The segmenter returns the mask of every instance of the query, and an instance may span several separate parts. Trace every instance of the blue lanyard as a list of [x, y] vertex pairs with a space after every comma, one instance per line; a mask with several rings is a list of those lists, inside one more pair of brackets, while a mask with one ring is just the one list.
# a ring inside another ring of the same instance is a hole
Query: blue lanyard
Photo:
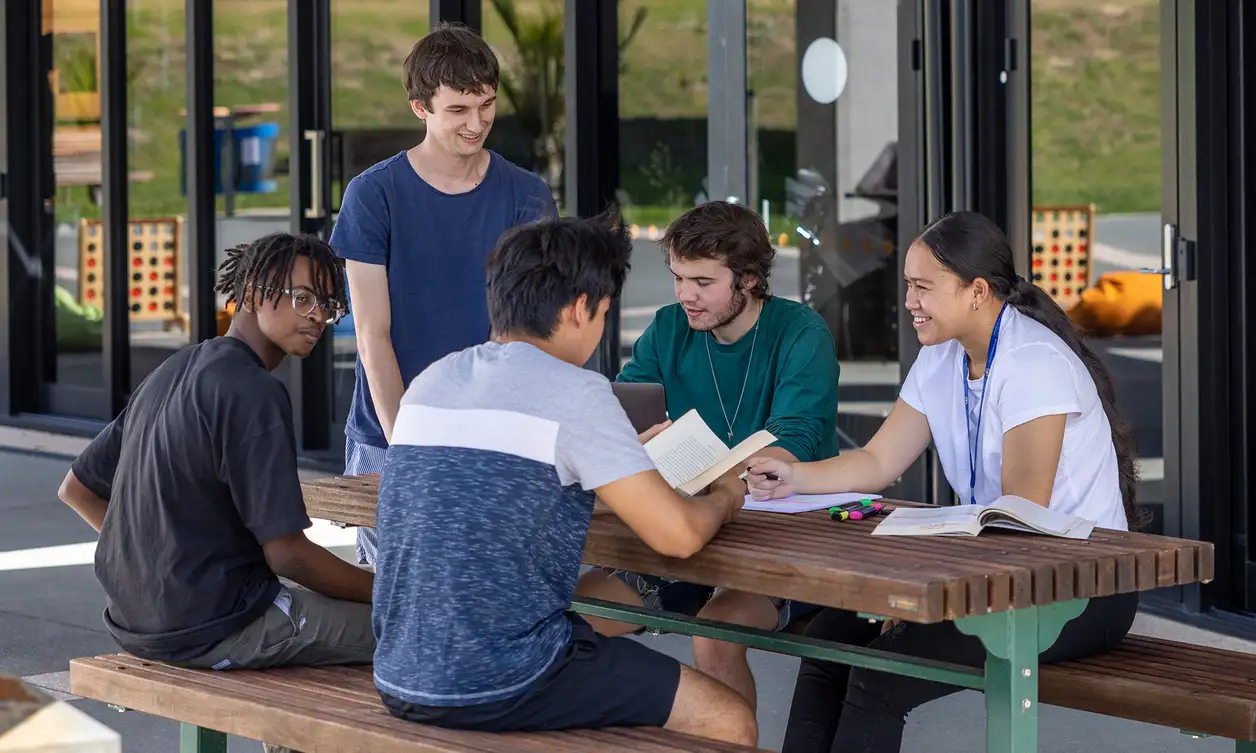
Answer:
[[997, 347], [1002, 317], [1007, 305], [1005, 301], [996, 320], [989, 344], [985, 369], [982, 380], [982, 392], [978, 410], [975, 442], [972, 424], [970, 420], [969, 387], [970, 359], [966, 353], [963, 362], [963, 371], [961, 381], [963, 389], [966, 428], [968, 433], [968, 447], [970, 463], [970, 503], [975, 505], [975, 486], [977, 478], [977, 461], [981, 421], [988, 392], [988, 382]]

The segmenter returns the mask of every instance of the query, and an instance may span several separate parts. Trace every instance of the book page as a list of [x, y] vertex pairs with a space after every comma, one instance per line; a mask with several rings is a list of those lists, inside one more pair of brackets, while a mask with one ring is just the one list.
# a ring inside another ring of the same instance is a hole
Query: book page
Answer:
[[775, 436], [766, 430], [762, 430], [752, 435], [727, 452], [725, 456], [721, 458], [698, 476], [682, 484], [677, 490], [687, 496], [693, 496], [709, 485], [722, 475], [747, 460], [753, 455], [760, 450], [776, 441]]
[[670, 486], [677, 488], [697, 477], [728, 454], [729, 449], [704, 422], [695, 410], [691, 410], [675, 421], [672, 425], [645, 444], [644, 448], [660, 473]]
[[932, 508], [895, 508], [873, 531], [873, 535], [923, 536], [938, 535], [960, 535], [975, 536], [979, 534], [981, 528], [978, 517], [980, 510], [970, 504]]
[[1039, 533], [1073, 539], [1085, 539], [1089, 537], [1094, 527], [1094, 522], [1059, 512], [1014, 495], [1004, 495], [987, 507], [980, 518], [983, 525], [1024, 530], [999, 520], [1005, 517], [1022, 524]]

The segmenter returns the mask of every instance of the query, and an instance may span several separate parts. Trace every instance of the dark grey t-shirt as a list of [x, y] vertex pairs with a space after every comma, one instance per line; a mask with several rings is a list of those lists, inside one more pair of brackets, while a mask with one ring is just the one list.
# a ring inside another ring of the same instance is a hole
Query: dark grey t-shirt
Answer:
[[107, 596], [105, 624], [123, 649], [144, 659], [175, 661], [198, 657], [260, 616], [277, 595], [280, 583], [265, 561], [262, 543], [309, 527], [297, 473], [294, 428], [288, 391], [265, 368], [253, 349], [236, 338], [220, 337], [178, 351], [152, 372], [134, 393], [127, 407], [76, 460], [71, 469], [82, 483], [109, 503], [95, 556], [95, 572]]

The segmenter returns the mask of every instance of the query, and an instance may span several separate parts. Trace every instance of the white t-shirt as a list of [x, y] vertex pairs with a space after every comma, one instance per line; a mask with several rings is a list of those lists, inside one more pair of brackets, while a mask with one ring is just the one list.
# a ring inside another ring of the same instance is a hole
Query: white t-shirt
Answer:
[[[1040, 323], [1008, 306], [1001, 321], [995, 357], [989, 375], [981, 420], [975, 496], [977, 504], [989, 504], [1002, 495], [1002, 455], [1004, 434], [1013, 428], [1042, 416], [1067, 414], [1064, 440], [1049, 507], [1093, 521], [1101, 527], [1123, 530], [1128, 529], [1120, 490], [1117, 460], [1111, 429], [1095, 386], [1085, 366], [1064, 341]], [[946, 478], [964, 503], [970, 502], [970, 432], [977, 437], [977, 410], [982, 401], [983, 380], [969, 380], [969, 414], [966, 421], [963, 382], [967, 377], [964, 349], [955, 340], [922, 348], [904, 383], [899, 397], [926, 416]]]

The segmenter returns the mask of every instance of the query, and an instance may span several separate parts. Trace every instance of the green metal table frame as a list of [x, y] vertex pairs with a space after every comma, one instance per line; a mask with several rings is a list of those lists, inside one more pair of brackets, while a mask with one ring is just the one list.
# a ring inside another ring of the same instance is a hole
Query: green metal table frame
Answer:
[[[984, 670], [945, 662], [909, 657], [891, 652], [741, 626], [592, 599], [576, 599], [571, 609], [580, 614], [639, 625], [648, 629], [733, 642], [769, 652], [834, 662], [983, 691], [985, 696], [988, 753], [1029, 753], [1038, 751], [1038, 694], [1039, 654], [1054, 644], [1066, 624], [1082, 613], [1088, 601], [1084, 599], [968, 617], [954, 621], [959, 631], [978, 638], [988, 652]], [[181, 723], [180, 753], [227, 753], [227, 734]], [[1237, 741], [1235, 753], [1256, 753], [1256, 743]], [[870, 619], [885, 619], [875, 615], [866, 615]]]
[[961, 618], [954, 622], [961, 632], [978, 638], [988, 652], [984, 671], [961, 665], [909, 657], [895, 653], [705, 620], [699, 618], [658, 612], [592, 599], [579, 599], [573, 602], [572, 611], [585, 615], [621, 621], [663, 631], [722, 640], [777, 653], [827, 661], [949, 684], [985, 692], [988, 753], [1026, 753], [1038, 751], [1038, 655], [1055, 643], [1065, 624], [1080, 615], [1089, 600], [1085, 599]]

